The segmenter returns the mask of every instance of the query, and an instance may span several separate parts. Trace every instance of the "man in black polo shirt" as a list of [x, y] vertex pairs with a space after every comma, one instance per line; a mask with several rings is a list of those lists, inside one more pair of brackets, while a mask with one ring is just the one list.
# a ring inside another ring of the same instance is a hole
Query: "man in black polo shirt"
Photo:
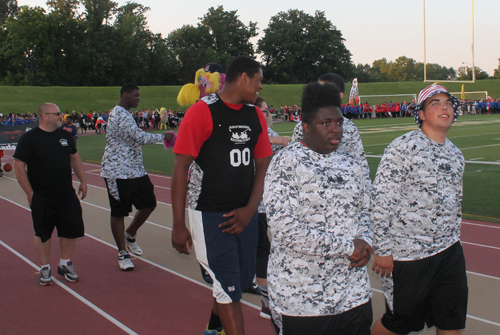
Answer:
[[71, 282], [79, 281], [70, 260], [77, 238], [84, 236], [84, 229], [81, 206], [72, 184], [72, 169], [80, 181], [79, 192], [81, 199], [85, 198], [87, 191], [87, 185], [82, 163], [77, 151], [72, 135], [59, 127], [60, 110], [55, 104], [47, 103], [39, 107], [39, 126], [25, 133], [20, 139], [14, 154], [14, 167], [17, 179], [20, 185], [25, 192], [31, 209], [35, 233], [34, 244], [41, 263], [40, 276], [40, 285], [52, 285], [51, 268], [49, 263], [50, 257], [51, 237], [54, 227], [57, 227], [58, 235], [61, 239], [61, 258], [57, 272]]

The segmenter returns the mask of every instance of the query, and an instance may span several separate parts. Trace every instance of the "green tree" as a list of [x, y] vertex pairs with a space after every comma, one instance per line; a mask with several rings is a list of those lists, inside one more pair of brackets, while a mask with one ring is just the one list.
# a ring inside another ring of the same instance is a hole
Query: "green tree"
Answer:
[[180, 82], [184, 84], [194, 82], [195, 73], [198, 69], [203, 67], [209, 62], [214, 61], [216, 54], [212, 47], [213, 47], [213, 38], [206, 26], [199, 26], [185, 25], [180, 28], [173, 31], [167, 36], [167, 45], [172, 51], [179, 63]]
[[[466, 66], [462, 66], [458, 68], [457, 73], [457, 79], [460, 80], [472, 80], [473, 75], [472, 71], [472, 67]], [[477, 80], [486, 79], [490, 76], [486, 73], [486, 72], [479, 68], [479, 67], [475, 66], [475, 75]]]
[[0, 25], [5, 23], [8, 17], [17, 15], [18, 9], [18, 4], [17, 0], [0, 0]]
[[258, 41], [258, 51], [262, 56], [264, 63], [264, 77], [279, 83], [305, 83], [318, 77], [322, 74], [329, 72], [335, 72], [347, 80], [351, 79], [354, 73], [354, 66], [351, 61], [351, 55], [345, 46], [341, 32], [327, 20], [323, 11], [316, 11], [313, 16], [296, 9], [291, 9], [286, 12], [280, 12], [271, 18], [268, 27], [264, 30], [265, 36]]
[[215, 58], [210, 61], [219, 63], [226, 67], [235, 56], [242, 55], [254, 56], [254, 48], [249, 39], [258, 35], [256, 23], [250, 21], [247, 27], [240, 19], [236, 10], [232, 11], [224, 11], [223, 5], [216, 8], [211, 7], [203, 17], [199, 25], [207, 28], [212, 38], [213, 43], [212, 48], [216, 53]]
[[113, 11], [117, 8], [118, 4], [116, 2], [109, 0], [80, 0], [85, 9], [84, 15], [89, 29], [93, 31], [97, 31], [103, 24], [108, 24], [108, 20], [112, 18]]
[[496, 79], [500, 79], [500, 58], [498, 58], [499, 63], [497, 69], [494, 70], [494, 75], [492, 76]]

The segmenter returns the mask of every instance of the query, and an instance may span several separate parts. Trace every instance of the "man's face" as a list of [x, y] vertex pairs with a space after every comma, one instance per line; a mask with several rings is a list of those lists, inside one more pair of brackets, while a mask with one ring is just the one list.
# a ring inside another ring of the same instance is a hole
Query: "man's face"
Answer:
[[422, 127], [443, 128], [447, 130], [451, 127], [454, 117], [454, 111], [451, 98], [445, 93], [439, 93], [427, 99], [424, 103], [424, 110], [419, 111], [422, 122]]
[[72, 120], [71, 117], [66, 117], [64, 120], [65, 124], [70, 125], [72, 124]]
[[139, 105], [140, 99], [140, 90], [135, 90], [127, 93], [125, 93], [126, 97], [126, 99], [130, 108], [135, 108]]
[[263, 87], [262, 86], [263, 73], [261, 68], [259, 71], [252, 76], [254, 77], [248, 77], [245, 72], [242, 76], [243, 76], [243, 88], [242, 97], [244, 102], [249, 103], [254, 103], [257, 98], [260, 91]]
[[263, 102], [259, 108], [260, 108], [266, 118], [269, 114], [269, 110], [268, 106], [266, 102]]
[[343, 132], [343, 118], [341, 110], [338, 107], [332, 106], [325, 107], [319, 108], [313, 120], [309, 123], [303, 123], [304, 135], [304, 142], [312, 150], [322, 154], [328, 154], [338, 149]]

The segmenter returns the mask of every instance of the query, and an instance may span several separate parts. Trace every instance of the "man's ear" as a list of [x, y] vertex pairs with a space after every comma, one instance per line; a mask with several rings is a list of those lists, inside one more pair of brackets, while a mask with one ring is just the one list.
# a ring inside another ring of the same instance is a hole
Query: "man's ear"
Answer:
[[308, 123], [302, 122], [302, 125], [304, 133], [308, 133], [309, 135], [310, 131], [310, 125]]
[[344, 92], [340, 92], [340, 94], [341, 100], [344, 96]]
[[419, 111], [419, 117], [422, 121], [425, 120], [425, 111], [421, 109]]

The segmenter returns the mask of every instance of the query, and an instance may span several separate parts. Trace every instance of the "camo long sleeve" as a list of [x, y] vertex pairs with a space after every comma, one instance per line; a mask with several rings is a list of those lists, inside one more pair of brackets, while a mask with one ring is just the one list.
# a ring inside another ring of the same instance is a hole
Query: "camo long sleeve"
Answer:
[[354, 250], [352, 239], [361, 238], [371, 245], [372, 239], [371, 223], [369, 216], [370, 196], [367, 192], [362, 170], [354, 157], [340, 150], [327, 155], [319, 154], [307, 148], [304, 144], [297, 142], [280, 151], [273, 159], [267, 173], [265, 181], [264, 201], [272, 238], [268, 270], [268, 284], [272, 310], [278, 318], [282, 314], [294, 316], [311, 316], [339, 314], [365, 303], [371, 298], [371, 290], [366, 267], [350, 267], [347, 259]]
[[462, 186], [462, 180], [464, 169], [464, 158], [459, 149], [448, 140], [443, 144], [431, 140], [420, 130], [415, 130], [395, 139], [386, 149], [378, 168], [377, 174], [373, 185], [372, 220], [374, 224], [374, 246], [378, 255], [382, 256], [393, 255], [394, 260], [416, 260], [435, 255], [458, 241], [460, 237]]

